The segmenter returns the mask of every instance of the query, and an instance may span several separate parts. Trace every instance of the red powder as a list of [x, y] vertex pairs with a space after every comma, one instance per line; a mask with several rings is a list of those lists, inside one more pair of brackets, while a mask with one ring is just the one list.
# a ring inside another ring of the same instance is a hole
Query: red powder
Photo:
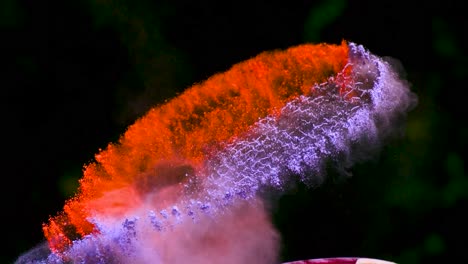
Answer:
[[[293, 47], [283, 51], [264, 52], [253, 58], [235, 65], [225, 73], [217, 74], [202, 83], [194, 85], [179, 96], [160, 106], [154, 108], [128, 128], [118, 142], [109, 144], [107, 148], [96, 155], [95, 162], [85, 166], [84, 175], [80, 182], [79, 194], [65, 203], [64, 212], [50, 219], [49, 223], [43, 225], [43, 230], [51, 249], [55, 252], [63, 251], [75, 239], [97, 231], [95, 226], [86, 219], [93, 214], [107, 215], [118, 217], [139, 205], [142, 198], [141, 194], [156, 186], [164, 191], [158, 192], [154, 199], [154, 204], [167, 203], [181, 192], [178, 182], [184, 180], [181, 175], [199, 168], [209, 155], [213, 155], [226, 144], [249, 130], [250, 126], [268, 115], [273, 115], [289, 101], [301, 95], [311, 95], [315, 84], [322, 83], [343, 70], [348, 61], [348, 45], [343, 41], [341, 45], [309, 44]], [[341, 94], [347, 94], [346, 83], [339, 87]], [[163, 167], [173, 168], [167, 172], [157, 169]], [[344, 73], [348, 75], [352, 69], [348, 68]]]

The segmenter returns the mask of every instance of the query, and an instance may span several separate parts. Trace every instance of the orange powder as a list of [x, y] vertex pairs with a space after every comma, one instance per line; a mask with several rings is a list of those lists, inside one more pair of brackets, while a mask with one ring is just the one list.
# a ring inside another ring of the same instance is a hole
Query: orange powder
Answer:
[[[339, 45], [320, 44], [316, 45], [306, 44], [279, 51], [265, 52], [253, 58], [235, 65], [228, 72], [217, 74], [199, 84], [194, 85], [179, 96], [160, 106], [154, 108], [128, 128], [118, 142], [109, 144], [107, 148], [96, 155], [95, 162], [85, 166], [84, 175], [80, 182], [79, 194], [67, 202], [62, 213], [50, 219], [49, 223], [43, 225], [43, 230], [52, 250], [58, 253], [70, 245], [72, 240], [97, 231], [94, 225], [89, 221], [89, 217], [96, 214], [118, 217], [141, 204], [142, 194], [155, 186], [172, 189], [157, 196], [155, 204], [168, 202], [173, 194], [180, 191], [177, 183], [184, 181], [182, 176], [200, 167], [209, 155], [215, 155], [217, 150], [222, 149], [223, 145], [248, 132], [250, 126], [268, 115], [273, 115], [289, 101], [301, 95], [307, 95], [313, 92], [314, 85], [325, 81], [343, 70], [348, 61], [348, 46], [344, 41]], [[175, 169], [166, 173], [160, 169], [168, 166]], [[341, 87], [339, 93], [345, 93], [345, 88]]]

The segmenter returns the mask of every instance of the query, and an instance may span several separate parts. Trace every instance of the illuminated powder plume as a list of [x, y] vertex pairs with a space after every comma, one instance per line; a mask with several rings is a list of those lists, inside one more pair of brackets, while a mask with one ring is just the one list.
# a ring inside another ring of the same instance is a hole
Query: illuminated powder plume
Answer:
[[339, 169], [345, 169], [375, 151], [386, 139], [399, 132], [400, 125], [406, 114], [416, 103], [416, 97], [388, 62], [372, 54], [359, 45], [342, 41], [341, 45], [306, 44], [279, 51], [265, 52], [253, 58], [235, 65], [225, 73], [217, 74], [202, 83], [194, 85], [179, 96], [160, 106], [154, 108], [128, 128], [117, 143], [112, 143], [95, 156], [95, 162], [85, 166], [78, 194], [66, 203], [63, 212], [52, 218], [43, 228], [50, 252], [46, 254], [27, 253], [18, 259], [18, 263], [173, 263], [185, 263], [189, 258], [191, 263], [278, 263], [279, 236], [272, 225], [260, 194], [266, 188], [280, 193], [294, 176], [308, 183], [319, 183], [324, 176], [324, 164], [331, 161]]

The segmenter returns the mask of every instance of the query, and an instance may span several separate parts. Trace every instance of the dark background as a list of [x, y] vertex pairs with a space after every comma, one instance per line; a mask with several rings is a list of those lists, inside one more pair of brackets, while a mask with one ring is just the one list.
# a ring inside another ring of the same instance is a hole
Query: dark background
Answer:
[[376, 159], [352, 168], [353, 177], [341, 182], [331, 175], [323, 186], [313, 189], [300, 186], [283, 196], [273, 214], [273, 219], [283, 238], [282, 260], [340, 256], [361, 256], [379, 258], [405, 263], [468, 263], [467, 236], [468, 181], [464, 158], [467, 154], [466, 97], [464, 93], [468, 71], [465, 32], [468, 26], [461, 3], [446, 1], [411, 5], [410, 1], [349, 1], [345, 0], [299, 1], [167, 1], [94, 0], [78, 1], [27, 1], [1, 0], [0, 5], [0, 44], [1, 154], [2, 248], [0, 263], [10, 263], [23, 252], [44, 240], [40, 225], [61, 210], [66, 199], [73, 195], [84, 164], [92, 160], [95, 153], [124, 132], [126, 127], [151, 107], [172, 97], [191, 85], [263, 51], [310, 42], [340, 43], [342, 39], [362, 44], [376, 55], [398, 58], [407, 71], [407, 77], [419, 98], [419, 104], [409, 115], [405, 137], [389, 144]]

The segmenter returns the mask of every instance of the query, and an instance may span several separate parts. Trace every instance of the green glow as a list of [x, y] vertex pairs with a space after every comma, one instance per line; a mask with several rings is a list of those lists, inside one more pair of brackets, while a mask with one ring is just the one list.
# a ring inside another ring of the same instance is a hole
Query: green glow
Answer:
[[343, 12], [347, 4], [347, 0], [325, 0], [316, 7], [311, 9], [304, 26], [304, 37], [305, 41], [311, 42], [315, 42], [320, 41], [320, 34], [323, 29], [330, 24], [336, 20]]
[[441, 56], [446, 58], [458, 56], [456, 55], [460, 53], [455, 37], [448, 24], [443, 20], [439, 18], [434, 18], [432, 22], [433, 38], [433, 48], [437, 54]]

